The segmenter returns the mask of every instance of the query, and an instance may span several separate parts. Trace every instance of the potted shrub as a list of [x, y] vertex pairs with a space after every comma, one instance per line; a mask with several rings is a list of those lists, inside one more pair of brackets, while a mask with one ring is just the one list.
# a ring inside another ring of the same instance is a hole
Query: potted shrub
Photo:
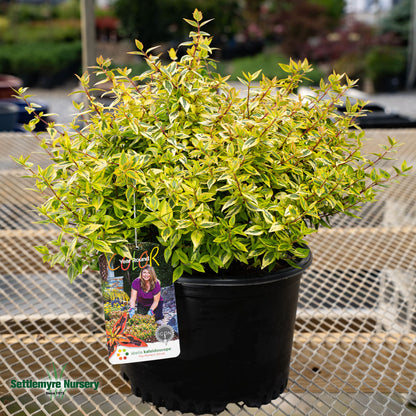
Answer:
[[17, 124], [19, 110], [18, 106], [11, 102], [0, 100], [0, 131], [13, 131], [17, 128]]
[[365, 71], [366, 75], [372, 83], [376, 92], [397, 92], [402, 88], [405, 82], [406, 66], [406, 49], [395, 46], [378, 46], [371, 49], [365, 56]]
[[[203, 29], [202, 13], [195, 10], [189, 23], [193, 28], [180, 60], [172, 48], [169, 53], [172, 62], [164, 64], [138, 41], [136, 53], [144, 59], [150, 68], [144, 73], [130, 78], [128, 68], [111, 69], [109, 60], [98, 58], [96, 71], [101, 80], [90, 88], [88, 73], [79, 78], [88, 103], [75, 104], [79, 111], [70, 125], [60, 126], [50, 124], [47, 137], [42, 136], [41, 144], [52, 161], [46, 168], [32, 166], [27, 156], [18, 158], [46, 200], [38, 209], [45, 222], [55, 224], [60, 230], [58, 237], [47, 246], [37, 247], [46, 261], [67, 266], [70, 280], [97, 263], [98, 252], [131, 257], [128, 244], [136, 241], [157, 242], [163, 246], [166, 259], [174, 268], [181, 349], [179, 358], [121, 366], [122, 372], [132, 383], [132, 391], [159, 406], [199, 413], [220, 411], [231, 401], [258, 406], [276, 398], [287, 384], [299, 280], [312, 258], [305, 238], [321, 226], [330, 227], [330, 217], [341, 212], [351, 216], [364, 203], [374, 201], [378, 189], [408, 171], [405, 161], [391, 172], [376, 168], [377, 162], [387, 159], [397, 144], [391, 137], [378, 154], [364, 155], [364, 133], [355, 124], [356, 118], [364, 114], [363, 102], [347, 103], [345, 114], [338, 114], [337, 105], [355, 83], [342, 75], [332, 74], [315, 89], [316, 95], [306, 100], [295, 92], [312, 67], [305, 61], [281, 65], [288, 75], [282, 79], [261, 77], [260, 73], [244, 74], [241, 82], [248, 92], [241, 96], [216, 70], [211, 58], [211, 38]], [[100, 99], [100, 85], [111, 83], [110, 102]], [[31, 131], [39, 121], [39, 116], [25, 127]], [[25, 100], [25, 89], [19, 93]]]

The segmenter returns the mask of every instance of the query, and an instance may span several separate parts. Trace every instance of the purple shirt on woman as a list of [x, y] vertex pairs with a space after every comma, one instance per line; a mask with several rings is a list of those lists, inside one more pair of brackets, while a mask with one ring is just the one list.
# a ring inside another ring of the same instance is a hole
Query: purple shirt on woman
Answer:
[[[156, 281], [154, 289], [148, 292], [143, 291], [142, 286], [141, 288], [140, 278], [138, 278], [133, 281], [132, 285], [132, 289], [136, 290], [137, 292], [137, 300], [135, 301], [145, 306], [150, 306], [152, 305], [154, 296], [158, 294], [161, 290], [161, 286], [159, 281]], [[160, 301], [162, 301], [163, 300], [161, 296]]]

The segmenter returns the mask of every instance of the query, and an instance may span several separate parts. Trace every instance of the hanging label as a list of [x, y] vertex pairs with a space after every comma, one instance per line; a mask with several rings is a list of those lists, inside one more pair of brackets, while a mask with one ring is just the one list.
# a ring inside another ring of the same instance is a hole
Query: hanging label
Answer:
[[130, 247], [133, 259], [124, 258], [119, 255], [101, 255], [99, 260], [104, 306], [106, 336], [110, 362], [114, 364], [128, 363], [172, 358], [178, 356], [180, 351], [175, 292], [172, 277], [173, 271], [171, 266], [164, 261], [163, 247], [155, 243], [139, 243]]

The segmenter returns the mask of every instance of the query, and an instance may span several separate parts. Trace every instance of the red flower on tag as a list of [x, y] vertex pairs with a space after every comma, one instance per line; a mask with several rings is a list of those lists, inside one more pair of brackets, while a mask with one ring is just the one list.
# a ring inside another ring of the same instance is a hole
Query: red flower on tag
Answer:
[[107, 345], [109, 353], [109, 358], [111, 358], [118, 346], [131, 347], [147, 347], [147, 344], [145, 342], [134, 336], [129, 334], [122, 334], [125, 328], [128, 320], [127, 313], [126, 311], [114, 325], [110, 330], [106, 330], [107, 340]]

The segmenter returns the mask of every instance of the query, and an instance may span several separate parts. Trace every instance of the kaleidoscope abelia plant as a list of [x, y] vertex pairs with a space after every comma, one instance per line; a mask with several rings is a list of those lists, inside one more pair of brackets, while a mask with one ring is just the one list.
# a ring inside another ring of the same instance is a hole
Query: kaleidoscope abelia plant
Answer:
[[[363, 150], [365, 136], [356, 123], [356, 118], [365, 115], [364, 102], [351, 103], [346, 95], [356, 83], [344, 75], [333, 73], [313, 90], [315, 94], [307, 99], [296, 92], [312, 68], [306, 60], [280, 65], [288, 75], [284, 78], [266, 78], [261, 72], [242, 74], [240, 81], [247, 93], [242, 95], [216, 72], [212, 55], [211, 36], [203, 30], [205, 24], [201, 11], [195, 10], [192, 19], [185, 19], [192, 27], [189, 41], [180, 45], [182, 58], [174, 49], [169, 50], [170, 62], [166, 63], [136, 40], [137, 54], [148, 64], [148, 71], [132, 77], [128, 68], [112, 68], [110, 59], [97, 58], [96, 74], [101, 81], [90, 87], [88, 73], [79, 78], [86, 101], [75, 105], [79, 112], [69, 125], [49, 124], [47, 137], [40, 136], [41, 145], [51, 161], [47, 167], [34, 166], [26, 156], [17, 160], [36, 181], [35, 187], [45, 198], [38, 210], [46, 222], [55, 225], [60, 231], [59, 236], [49, 244], [38, 248], [46, 261], [67, 266], [71, 281], [89, 266], [95, 266], [98, 252], [132, 257], [127, 244], [137, 238], [141, 241], [158, 242], [165, 247], [165, 259], [175, 267], [174, 281], [185, 273], [223, 270], [237, 264], [253, 269], [273, 269], [283, 261], [291, 263], [308, 255], [305, 238], [322, 226], [330, 226], [330, 218], [340, 213], [352, 215], [365, 203], [374, 201], [378, 190], [410, 170], [405, 162], [389, 171], [377, 167], [379, 162], [389, 158], [397, 145], [393, 138], [388, 138], [378, 154], [365, 154]], [[336, 108], [345, 96], [347, 110], [341, 115]], [[41, 118], [39, 114], [26, 128], [32, 131]], [[21, 98], [28, 100], [25, 89], [20, 89]], [[100, 90], [103, 84], [112, 86], [110, 91]], [[100, 93], [110, 98], [110, 102], [101, 100]]]

